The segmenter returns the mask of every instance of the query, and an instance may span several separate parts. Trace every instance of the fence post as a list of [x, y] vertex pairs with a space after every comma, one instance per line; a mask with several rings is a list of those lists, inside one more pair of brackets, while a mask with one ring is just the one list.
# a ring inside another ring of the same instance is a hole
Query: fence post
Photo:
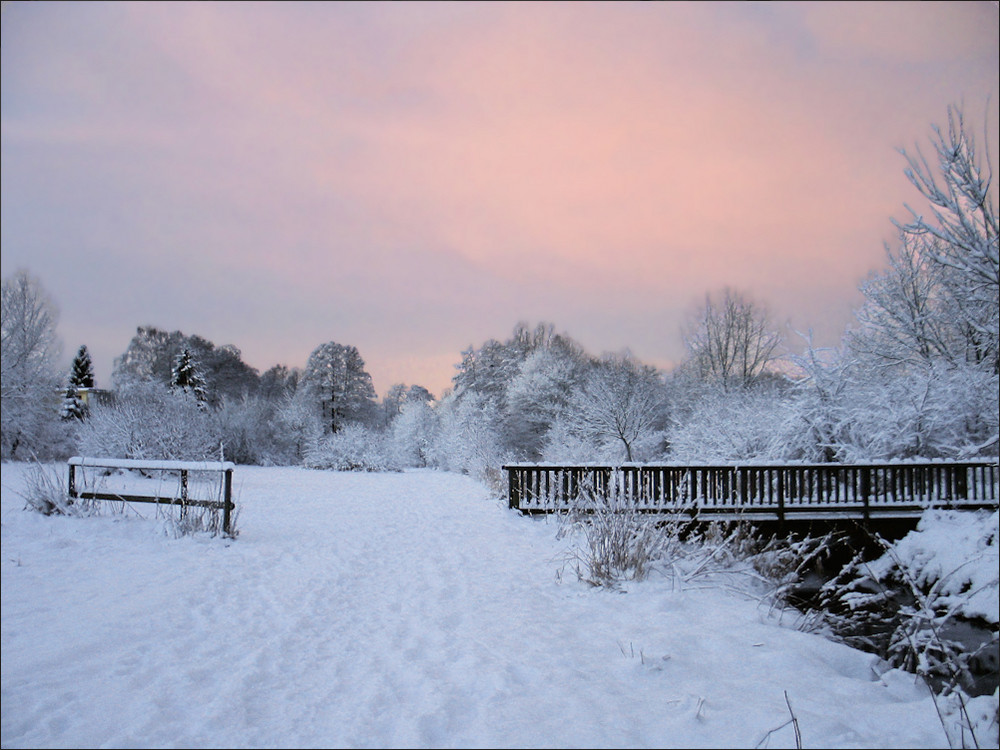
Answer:
[[71, 502], [76, 497], [75, 478], [75, 464], [70, 463], [68, 467], [68, 496]]
[[232, 469], [226, 468], [224, 474], [224, 491], [223, 514], [223, 530], [226, 535], [231, 535], [231, 509], [232, 505], [231, 501], [232, 485]]

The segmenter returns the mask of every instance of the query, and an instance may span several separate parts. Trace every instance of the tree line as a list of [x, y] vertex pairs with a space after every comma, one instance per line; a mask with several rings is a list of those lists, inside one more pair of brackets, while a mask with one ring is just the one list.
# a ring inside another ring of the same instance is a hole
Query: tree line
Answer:
[[303, 368], [274, 367], [262, 374], [244, 363], [236, 346], [218, 346], [198, 336], [141, 326], [113, 367], [113, 399], [103, 403], [81, 398], [94, 385], [89, 353], [81, 346], [68, 377], [55, 372], [57, 310], [38, 282], [23, 271], [2, 282], [2, 458], [61, 457], [76, 452], [102, 456], [192, 459], [218, 457], [245, 463], [298, 464], [320, 468], [383, 469], [426, 466], [490, 476], [506, 461], [595, 462], [670, 460], [689, 462], [774, 461], [843, 462], [914, 458], [963, 458], [998, 455], [998, 321], [1000, 274], [996, 204], [989, 164], [982, 161], [959, 109], [950, 108], [946, 128], [932, 128], [932, 158], [904, 151], [905, 174], [927, 203], [896, 224], [898, 241], [885, 247], [886, 265], [861, 283], [864, 302], [838, 348], [820, 349], [804, 333], [797, 353], [771, 322], [766, 308], [739, 290], [722, 289], [708, 295], [684, 332], [686, 359], [668, 373], [643, 363], [627, 352], [595, 356], [549, 323], [518, 325], [506, 341], [490, 340], [464, 350], [450, 389], [437, 399], [423, 386], [396, 384], [379, 400], [358, 348], [331, 341], [316, 347]]

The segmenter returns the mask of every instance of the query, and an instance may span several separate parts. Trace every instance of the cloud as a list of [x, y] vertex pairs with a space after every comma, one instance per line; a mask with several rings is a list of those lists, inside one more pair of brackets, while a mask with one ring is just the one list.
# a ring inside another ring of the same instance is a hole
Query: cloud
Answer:
[[[753, 293], [788, 318], [840, 321], [864, 275], [882, 263], [882, 241], [892, 239], [891, 218], [912, 198], [896, 148], [921, 140], [959, 95], [978, 102], [996, 90], [996, 24], [982, 23], [984, 3], [348, 4], [125, 4], [20, 6], [4, 13], [3, 46], [4, 265], [24, 261], [54, 279], [67, 267], [94, 290], [154, 284], [138, 294], [101, 295], [102, 316], [123, 320], [118, 354], [139, 323], [186, 329], [239, 346], [261, 370], [278, 362], [302, 365], [312, 348], [330, 339], [358, 345], [374, 374], [383, 362], [441, 362], [445, 351], [507, 334], [517, 320], [543, 317], [595, 348], [623, 347], [664, 363], [683, 355], [676, 326], [691, 303], [726, 284]], [[87, 299], [68, 279], [58, 282], [70, 311]], [[452, 372], [446, 367], [428, 387], [440, 391]], [[88, 338], [82, 321], [72, 335]]]

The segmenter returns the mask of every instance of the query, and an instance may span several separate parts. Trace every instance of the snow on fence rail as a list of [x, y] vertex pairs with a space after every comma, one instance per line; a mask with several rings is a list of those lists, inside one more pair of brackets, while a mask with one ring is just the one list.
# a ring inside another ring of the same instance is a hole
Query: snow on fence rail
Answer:
[[991, 461], [911, 463], [755, 465], [724, 466], [628, 465], [615, 466], [512, 464], [501, 467], [508, 473], [509, 507], [530, 514], [555, 512], [571, 509], [589, 501], [624, 500], [641, 511], [668, 513], [684, 512], [774, 519], [783, 522], [789, 514], [800, 518], [826, 516], [864, 518], [915, 514], [929, 507], [973, 509], [996, 509], [998, 505], [998, 462]]
[[[231, 535], [231, 524], [235, 505], [232, 500], [232, 477], [235, 466], [232, 462], [204, 462], [78, 457], [68, 459], [68, 496], [77, 499], [150, 503], [200, 507], [223, 510], [223, 533]], [[121, 469], [143, 472], [160, 472], [161, 480], [157, 482], [155, 494], [137, 494], [131, 491], [110, 491], [80, 490], [77, 486], [77, 470], [86, 468]], [[221, 500], [212, 500], [189, 497], [189, 476], [198, 472], [218, 473], [222, 475]], [[174, 493], [161, 493], [165, 486], [161, 475], [176, 472], [180, 480]]]

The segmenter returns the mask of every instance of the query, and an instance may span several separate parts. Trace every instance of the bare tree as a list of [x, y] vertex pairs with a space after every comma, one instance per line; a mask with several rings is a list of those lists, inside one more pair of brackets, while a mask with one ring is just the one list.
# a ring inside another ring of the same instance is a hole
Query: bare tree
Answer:
[[689, 351], [689, 362], [700, 379], [721, 385], [726, 390], [733, 386], [748, 387], [772, 360], [781, 341], [780, 336], [770, 328], [766, 311], [740, 293], [728, 288], [715, 296], [707, 295], [704, 305], [684, 339]]

